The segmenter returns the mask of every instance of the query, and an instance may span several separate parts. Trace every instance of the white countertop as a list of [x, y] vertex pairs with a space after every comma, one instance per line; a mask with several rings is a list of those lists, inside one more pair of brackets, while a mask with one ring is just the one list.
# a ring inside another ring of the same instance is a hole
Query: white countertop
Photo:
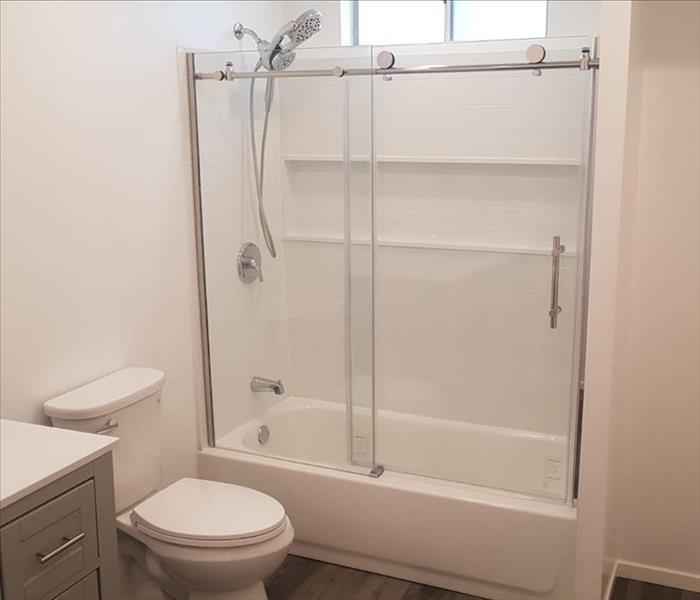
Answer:
[[50, 427], [22, 422], [0, 419], [0, 509], [13, 503], [81, 466], [108, 452], [118, 442], [118, 438]]

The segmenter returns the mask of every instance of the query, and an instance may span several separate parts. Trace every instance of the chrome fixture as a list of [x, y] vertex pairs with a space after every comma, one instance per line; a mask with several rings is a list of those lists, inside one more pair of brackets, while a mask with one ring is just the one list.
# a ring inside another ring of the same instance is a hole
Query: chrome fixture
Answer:
[[[245, 27], [240, 23], [234, 24], [234, 36], [240, 40], [246, 35], [252, 37], [256, 44], [259, 55], [259, 59], [253, 71], [255, 74], [263, 67], [269, 72], [282, 72], [291, 66], [296, 56], [294, 49], [322, 29], [322, 13], [314, 7], [304, 12], [296, 19], [285, 24], [275, 35], [270, 42], [263, 39], [253, 30]], [[256, 78], [252, 77], [250, 85], [249, 102], [249, 121], [252, 159], [257, 199], [259, 221], [267, 248], [273, 258], [277, 257], [277, 252], [264, 207], [263, 192], [265, 155], [269, 118], [274, 92], [274, 79], [267, 78], [264, 100], [264, 115], [262, 132], [260, 142], [260, 154], [258, 158], [255, 128], [254, 83]], [[224, 77], [229, 80], [237, 77], [232, 64], [228, 63]]]
[[[239, 79], [265, 79], [311, 77], [337, 77], [376, 75], [400, 75], [481, 72], [489, 72], [533, 70], [533, 63], [522, 63], [465, 64], [459, 65], [430, 65], [410, 67], [392, 67], [387, 69], [375, 68], [345, 68], [338, 66], [327, 69], [296, 70], [292, 71], [276, 70], [261, 73], [258, 68], [251, 72], [224, 71], [220, 70], [195, 74], [195, 80], [202, 80], [233, 81]], [[591, 58], [590, 48], [582, 48], [581, 56], [578, 60], [554, 61], [537, 63], [536, 69], [545, 70], [575, 69], [586, 70], [599, 68], [600, 62], [598, 58]]]
[[389, 51], [383, 50], [378, 53], [376, 62], [379, 69], [388, 69], [393, 67], [395, 63], [395, 55]]
[[284, 386], [281, 380], [273, 380], [261, 377], [254, 376], [251, 381], [250, 386], [250, 390], [253, 392], [272, 392], [277, 395], [282, 395], [286, 392]]
[[[378, 68], [383, 69], [388, 69], [393, 67], [395, 63], [395, 56], [392, 52], [386, 51], [381, 51], [377, 56], [377, 64]], [[393, 76], [385, 74], [382, 77], [384, 81], [391, 81]]]
[[369, 475], [370, 477], [375, 478], [379, 478], [384, 472], [384, 467], [381, 465], [376, 465], [370, 470]]
[[239, 278], [242, 282], [247, 284], [251, 283], [257, 279], [262, 283], [264, 280], [262, 270], [262, 259], [260, 251], [257, 245], [251, 242], [247, 242], [242, 245], [237, 256], [237, 269]]
[[551, 290], [551, 300], [549, 313], [551, 329], [556, 329], [558, 317], [562, 310], [558, 303], [559, 295], [559, 282], [560, 260], [561, 254], [565, 252], [566, 247], [560, 243], [560, 236], [553, 236], [553, 245], [551, 253], [552, 259]]
[[[544, 61], [546, 54], [546, 50], [542, 45], [538, 44], [531, 44], [527, 49], [525, 53], [527, 61], [534, 65], [538, 64]], [[532, 74], [534, 77], [538, 77], [542, 75], [542, 70], [538, 68], [532, 69]]]
[[48, 553], [44, 553], [38, 552], [36, 555], [42, 565], [46, 563], [64, 552], [82, 540], [86, 536], [85, 532], [81, 532], [72, 538], [65, 536], [62, 537], [63, 544]]
[[527, 49], [525, 54], [527, 59], [529, 63], [535, 64], [543, 62], [546, 56], [546, 50], [542, 45], [538, 44], [531, 44]]
[[119, 421], [114, 418], [109, 418], [104, 424], [104, 425], [94, 431], [95, 434], [105, 434], [113, 431], [119, 428]]
[[591, 59], [591, 51], [589, 47], [583, 47], [581, 52], [580, 65], [580, 70], [584, 71], [591, 69], [591, 63], [593, 59]]
[[265, 424], [259, 427], [257, 434], [257, 439], [260, 445], [265, 445], [269, 441], [270, 433], [269, 429]]

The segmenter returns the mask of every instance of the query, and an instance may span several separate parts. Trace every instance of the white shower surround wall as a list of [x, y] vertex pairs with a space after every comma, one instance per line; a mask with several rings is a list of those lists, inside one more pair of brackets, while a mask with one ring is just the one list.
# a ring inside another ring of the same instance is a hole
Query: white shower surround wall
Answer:
[[[570, 372], [562, 360], [570, 349], [570, 337], [548, 331], [551, 232], [559, 233], [569, 249], [562, 260], [560, 332], [574, 332], [575, 269], [571, 269], [578, 241], [577, 220], [583, 89], [581, 75], [555, 71], [537, 79], [526, 73], [423, 77], [376, 83], [378, 165], [376, 184], [378, 250], [376, 268], [377, 406], [413, 414], [565, 435], [569, 432], [568, 387]], [[345, 402], [344, 287], [342, 129], [342, 80], [279, 80], [269, 139], [266, 185], [266, 206], [281, 252], [275, 261], [262, 252], [267, 283], [242, 286], [232, 264], [242, 242], [262, 242], [256, 220], [250, 167], [247, 122], [247, 82], [198, 84], [203, 204], [215, 418], [218, 436], [232, 430], [269, 408], [277, 398], [250, 394], [246, 384], [252, 375], [280, 377], [295, 395]], [[366, 148], [370, 138], [368, 81], [349, 79], [352, 154], [362, 159], [352, 163], [351, 209], [355, 236], [369, 238], [369, 175]], [[419, 156], [426, 143], [426, 126], [447, 134], [452, 124], [462, 129], [449, 145], [433, 149], [443, 157]], [[303, 50], [297, 60], [303, 67], [343, 63], [342, 50]], [[231, 54], [197, 56], [199, 70], [218, 69]], [[354, 312], [355, 332], [369, 331], [370, 314], [358, 302]], [[369, 282], [368, 259], [353, 272], [355, 291]], [[484, 164], [459, 163], [465, 140]], [[519, 53], [480, 56], [473, 61], [519, 60]], [[434, 350], [427, 354], [410, 339], [424, 339]], [[548, 40], [547, 46], [574, 47], [574, 41]], [[473, 392], [467, 399], [460, 392], [459, 379]], [[503, 96], [509, 84], [517, 102]], [[404, 365], [395, 362], [399, 347]], [[366, 56], [353, 62], [368, 65]], [[417, 109], [422, 119], [410, 119]]]

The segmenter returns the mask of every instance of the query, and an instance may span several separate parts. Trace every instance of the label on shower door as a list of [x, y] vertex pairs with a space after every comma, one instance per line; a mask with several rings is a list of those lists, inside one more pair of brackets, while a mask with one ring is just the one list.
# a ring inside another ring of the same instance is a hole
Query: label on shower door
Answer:
[[546, 479], [553, 480], [561, 480], [563, 476], [563, 461], [557, 458], [547, 457], [545, 467], [546, 468], [545, 475]]
[[359, 455], [365, 456], [368, 451], [368, 441], [366, 436], [355, 434], [353, 441], [353, 453]]

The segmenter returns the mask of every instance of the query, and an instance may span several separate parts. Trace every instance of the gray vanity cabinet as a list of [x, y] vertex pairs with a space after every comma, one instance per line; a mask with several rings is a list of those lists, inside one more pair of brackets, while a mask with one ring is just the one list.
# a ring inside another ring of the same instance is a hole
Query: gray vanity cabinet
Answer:
[[115, 516], [111, 452], [81, 467], [3, 509], [0, 513], [0, 584], [3, 600], [116, 600], [119, 596]]

